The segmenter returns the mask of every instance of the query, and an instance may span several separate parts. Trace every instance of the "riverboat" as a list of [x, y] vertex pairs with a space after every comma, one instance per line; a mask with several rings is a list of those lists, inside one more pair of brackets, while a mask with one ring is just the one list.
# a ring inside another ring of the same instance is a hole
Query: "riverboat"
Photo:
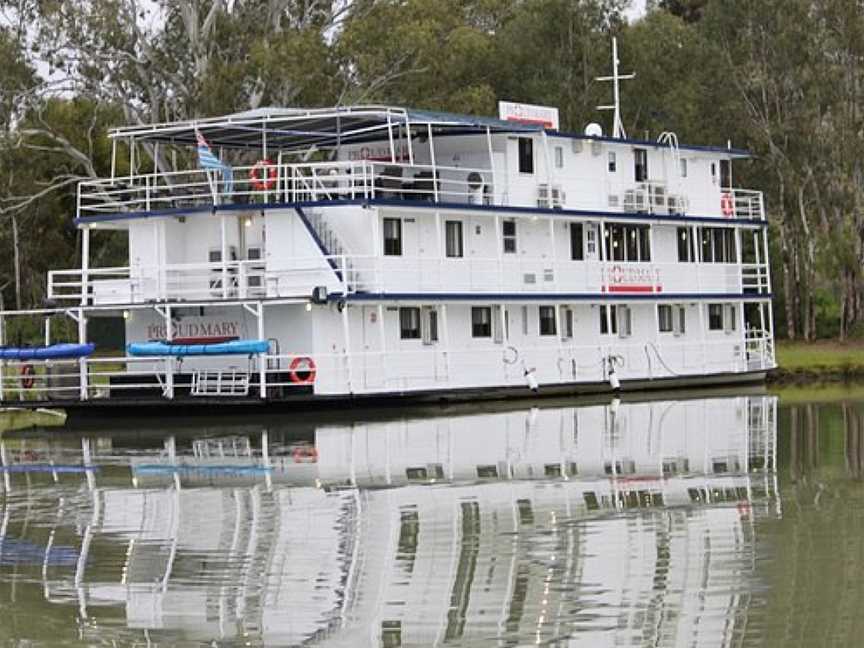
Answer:
[[[766, 217], [762, 192], [735, 187], [733, 168], [749, 154], [731, 146], [684, 146], [671, 131], [655, 139], [628, 139], [620, 123], [615, 65], [616, 115], [611, 136], [594, 123], [578, 134], [559, 129], [557, 109], [501, 102], [499, 117], [482, 117], [376, 105], [308, 109], [263, 108], [220, 117], [117, 128], [112, 131], [112, 177], [80, 182], [75, 220], [83, 242], [80, 268], [50, 271], [46, 287], [51, 308], [0, 313], [4, 332], [16, 317], [43, 318], [46, 346], [52, 345], [51, 320], [60, 317], [77, 321], [77, 344], [89, 343], [88, 324], [105, 317], [123, 318], [127, 344], [172, 349], [180, 345], [254, 350], [247, 354], [99, 354], [71, 359], [0, 360], [2, 402], [128, 405], [303, 402], [391, 398], [471, 398], [532, 393], [570, 393], [761, 380], [775, 366]], [[101, 268], [90, 255], [90, 239], [107, 231], [128, 244], [128, 265]]]

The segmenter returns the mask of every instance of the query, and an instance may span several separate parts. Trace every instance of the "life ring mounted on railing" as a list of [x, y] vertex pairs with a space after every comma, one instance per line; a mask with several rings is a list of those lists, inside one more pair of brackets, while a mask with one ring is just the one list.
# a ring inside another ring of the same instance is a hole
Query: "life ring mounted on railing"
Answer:
[[733, 216], [734, 212], [734, 203], [733, 199], [732, 194], [728, 192], [724, 192], [721, 197], [721, 210], [723, 215], [728, 218]]
[[267, 159], [262, 159], [255, 163], [249, 174], [250, 184], [253, 189], [259, 191], [266, 191], [274, 188], [277, 180], [278, 174], [277, 168], [271, 160]]
[[295, 446], [292, 451], [292, 459], [294, 463], [317, 463], [318, 457], [318, 450], [313, 446]]
[[22, 388], [27, 389], [33, 388], [35, 381], [35, 371], [32, 364], [23, 364], [20, 369], [20, 380]]
[[315, 381], [317, 370], [315, 362], [312, 358], [303, 356], [298, 356], [293, 358], [289, 366], [289, 378], [292, 383], [299, 384], [313, 384]]

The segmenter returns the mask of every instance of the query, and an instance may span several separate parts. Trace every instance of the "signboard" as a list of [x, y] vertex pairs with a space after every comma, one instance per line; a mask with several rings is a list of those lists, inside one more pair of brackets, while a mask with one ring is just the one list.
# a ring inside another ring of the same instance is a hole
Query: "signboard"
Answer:
[[548, 129], [557, 130], [559, 127], [559, 113], [557, 108], [545, 106], [499, 101], [499, 118], [503, 120], [516, 122], [526, 124], [534, 124], [541, 125]]
[[[228, 320], [190, 319], [185, 318], [174, 322], [172, 328], [172, 338], [219, 337], [241, 337], [243, 333], [243, 328], [238, 320]], [[150, 340], [162, 340], [167, 339], [167, 330], [164, 321], [160, 322], [147, 324], [146, 328], [145, 339]]]
[[659, 275], [659, 271], [655, 269], [636, 266], [616, 264], [604, 270], [605, 278], [605, 291], [612, 293], [643, 293], [662, 292], [662, 286]]

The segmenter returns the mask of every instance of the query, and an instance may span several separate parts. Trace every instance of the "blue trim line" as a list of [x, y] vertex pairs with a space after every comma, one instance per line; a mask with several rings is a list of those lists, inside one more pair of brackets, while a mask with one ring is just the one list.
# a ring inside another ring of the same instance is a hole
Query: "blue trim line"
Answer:
[[363, 199], [331, 200], [246, 204], [208, 205], [193, 207], [111, 214], [73, 219], [76, 225], [169, 216], [180, 216], [195, 213], [230, 211], [263, 211], [273, 209], [291, 209], [315, 207], [323, 208], [349, 206], [399, 206], [440, 210], [481, 211], [511, 213], [538, 214], [570, 218], [575, 217], [594, 219], [649, 221], [674, 224], [681, 223], [705, 223], [717, 226], [740, 225], [762, 228], [768, 227], [767, 221], [728, 219], [720, 217], [659, 215], [635, 212], [616, 212], [593, 210], [554, 209], [535, 207], [492, 205], [481, 205], [465, 203], [436, 203], [429, 201], [377, 198]]
[[604, 302], [609, 301], [622, 301], [626, 302], [639, 301], [670, 301], [681, 302], [698, 300], [703, 301], [771, 301], [773, 294], [727, 293], [607, 293], [478, 293], [474, 292], [464, 293], [375, 293], [357, 292], [346, 295], [339, 293], [329, 293], [328, 300], [333, 302], [346, 301], [471, 301], [476, 302], [499, 301], [543, 301], [556, 300]]
[[322, 254], [324, 256], [336, 275], [341, 284], [343, 280], [343, 276], [336, 263], [331, 257], [331, 253], [326, 247], [301, 207], [294, 207], [295, 211], [311, 236]]

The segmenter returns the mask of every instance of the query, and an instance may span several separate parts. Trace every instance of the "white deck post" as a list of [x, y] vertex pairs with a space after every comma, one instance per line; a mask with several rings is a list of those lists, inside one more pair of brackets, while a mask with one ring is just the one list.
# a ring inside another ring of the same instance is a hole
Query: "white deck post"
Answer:
[[227, 253], [228, 249], [227, 244], [227, 228], [226, 217], [224, 214], [220, 216], [220, 253], [221, 261], [222, 293], [222, 298], [227, 300], [228, 294], [228, 288], [227, 281], [228, 277], [227, 264]]
[[[487, 145], [489, 160], [492, 189], [491, 198], [493, 204], [496, 204], [496, 194], [498, 190], [494, 161], [493, 148], [490, 128], [486, 127], [486, 133]], [[504, 204], [503, 198], [499, 204]]]
[[388, 137], [391, 159], [391, 163], [395, 163], [395, 150], [393, 134], [392, 122], [391, 113], [388, 107], [387, 114], [387, 123]]
[[[88, 398], [88, 375], [87, 360], [86, 356], [82, 356], [79, 360], [80, 399], [85, 402]], [[79, 308], [77, 312], [78, 332], [79, 344], [85, 344], [87, 340], [86, 329], [87, 322], [83, 308]]]
[[88, 302], [89, 282], [89, 260], [90, 238], [90, 227], [85, 225], [82, 229], [81, 276], [81, 304], [85, 306]]
[[549, 231], [551, 252], [550, 250], [552, 264], [553, 276], [553, 286], [556, 291], [559, 283], [558, 279], [557, 256], [555, 226], [555, 219], [550, 217], [549, 220]]
[[[165, 359], [166, 377], [166, 396], [170, 399], [174, 399], [174, 358], [169, 356]], [[164, 312], [164, 316], [166, 324], [166, 340], [169, 345], [172, 342], [173, 338], [171, 315], [171, 308], [170, 304], [166, 304]]]
[[386, 329], [384, 316], [385, 312], [383, 305], [380, 301], [377, 307], [379, 325], [380, 343], [380, 350], [382, 382], [386, 387], [387, 376], [386, 375], [386, 364], [384, 360], [386, 356]]
[[449, 353], [450, 349], [450, 342], [449, 329], [447, 315], [447, 305], [442, 303], [441, 306], [441, 320], [440, 335], [444, 343], [444, 358], [446, 375], [448, 384], [450, 383], [450, 357]]
[[438, 194], [437, 171], [436, 166], [436, 158], [434, 146], [432, 127], [431, 123], [427, 123], [427, 131], [430, 154], [430, 158], [432, 170], [432, 176], [433, 198], [436, 203], [439, 201]]
[[406, 128], [407, 144], [409, 159], [409, 163], [412, 167], [414, 164], [413, 146], [411, 139], [411, 127], [410, 120], [406, 111], [405, 116], [405, 122]]
[[[266, 353], [259, 356], [259, 395], [262, 400], [266, 399], [267, 395], [266, 388], [266, 379], [267, 355]], [[264, 317], [263, 302], [258, 301], [256, 310], [257, 312], [257, 334], [259, 340], [264, 340]]]

